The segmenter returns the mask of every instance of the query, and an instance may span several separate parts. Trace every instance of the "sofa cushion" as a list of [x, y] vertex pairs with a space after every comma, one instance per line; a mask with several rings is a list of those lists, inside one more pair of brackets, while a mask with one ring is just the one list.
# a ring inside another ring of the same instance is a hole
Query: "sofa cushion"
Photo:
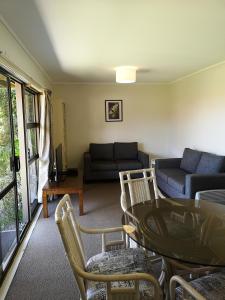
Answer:
[[136, 160], [117, 160], [116, 162], [118, 170], [120, 171], [131, 170], [142, 169], [142, 163]]
[[170, 169], [170, 171], [168, 175], [168, 185], [169, 185], [173, 188], [181, 193], [184, 193], [185, 191], [185, 177], [187, 173], [181, 169]]
[[201, 158], [197, 167], [196, 173], [205, 174], [214, 174], [219, 172], [222, 170], [224, 163], [224, 156], [219, 156], [214, 154], [208, 153], [203, 152]]
[[92, 161], [91, 164], [91, 169], [95, 171], [106, 171], [117, 170], [117, 164], [113, 161]]
[[159, 177], [167, 183], [168, 179], [168, 174], [170, 171], [170, 169], [156, 169], [156, 176]]
[[138, 147], [137, 142], [127, 143], [116, 143], [118, 142], [114, 143], [114, 156], [115, 160], [134, 160], [138, 158]]
[[97, 144], [91, 143], [89, 147], [89, 151], [91, 155], [91, 159], [94, 160], [113, 160], [114, 158], [113, 147], [113, 143], [101, 144]]
[[185, 148], [181, 162], [180, 167], [182, 169], [185, 171], [192, 173], [195, 173], [196, 170], [202, 154], [202, 152], [195, 150], [193, 150], [189, 148]]
[[170, 177], [177, 176], [175, 175], [179, 174], [183, 176], [190, 173], [188, 173], [181, 169], [177, 168], [166, 168], [164, 169], [156, 169], [156, 175], [166, 182], [168, 182], [168, 178]]

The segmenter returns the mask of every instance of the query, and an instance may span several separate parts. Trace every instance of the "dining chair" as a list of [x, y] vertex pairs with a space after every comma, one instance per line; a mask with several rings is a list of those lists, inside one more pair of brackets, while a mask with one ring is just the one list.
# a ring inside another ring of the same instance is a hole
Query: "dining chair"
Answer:
[[[161, 198], [165, 198], [165, 197], [158, 188], [156, 180], [155, 172], [155, 168], [148, 168], [146, 169], [132, 170], [119, 172], [120, 181], [121, 189], [121, 206], [123, 211], [126, 211], [129, 206], [132, 206], [138, 203], [147, 201]], [[150, 182], [153, 186], [154, 195], [154, 199], [152, 199], [150, 189]], [[128, 186], [129, 198], [126, 192]], [[128, 205], [128, 201], [130, 202]]]
[[[146, 169], [131, 170], [119, 172], [120, 181], [121, 189], [121, 207], [124, 212], [126, 212], [127, 216], [130, 220], [130, 225], [134, 227], [137, 231], [138, 225], [137, 227], [138, 220], [133, 212], [129, 213], [127, 210], [127, 208], [139, 203], [152, 200], [153, 202], [160, 198], [165, 198], [165, 197], [158, 188], [156, 181], [155, 170], [154, 168], [144, 168]], [[130, 239], [127, 234], [126, 239], [126, 243], [129, 247], [134, 248], [138, 247], [137, 243]], [[152, 254], [151, 255], [152, 263], [156, 263], [161, 262], [161, 256], [156, 255], [154, 252], [148, 252]], [[152, 184], [154, 193], [154, 198], [151, 197], [150, 184]], [[163, 280], [160, 274], [159, 280], [161, 285]]]
[[225, 204], [225, 189], [219, 189], [215, 190], [210, 190], [200, 191], [196, 193], [195, 198], [196, 200], [200, 202], [200, 200], [206, 200], [214, 203]]
[[[222, 271], [206, 275], [189, 282], [185, 281], [182, 277], [176, 275], [171, 278], [170, 283], [170, 299], [173, 300], [189, 299], [192, 300], [194, 299], [199, 300], [225, 300], [225, 270]], [[177, 283], [180, 285], [176, 288]]]
[[154, 276], [152, 271], [151, 262], [143, 249], [122, 249], [105, 252], [95, 255], [86, 262], [84, 251], [84, 247], [81, 236], [81, 232], [92, 234], [102, 234], [123, 231], [123, 227], [113, 228], [105, 228], [101, 229], [85, 228], [78, 224], [74, 215], [72, 206], [69, 195], [65, 195], [57, 206], [55, 213], [55, 220], [59, 230], [64, 246], [68, 258], [80, 292], [80, 296], [82, 300], [117, 300], [121, 299], [125, 300], [150, 299], [162, 299], [162, 292], [158, 282]]

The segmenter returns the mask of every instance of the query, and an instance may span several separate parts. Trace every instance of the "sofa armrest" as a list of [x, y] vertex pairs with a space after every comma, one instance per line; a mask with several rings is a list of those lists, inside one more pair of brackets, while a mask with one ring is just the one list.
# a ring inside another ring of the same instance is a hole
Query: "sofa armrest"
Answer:
[[90, 152], [84, 152], [84, 162], [88, 162], [91, 161], [91, 157]]
[[144, 169], [145, 168], [149, 168], [149, 156], [148, 154], [144, 152], [139, 150], [138, 153], [138, 159], [142, 164]]
[[225, 173], [220, 173], [216, 174], [187, 174], [185, 177], [185, 193], [188, 198], [194, 198], [196, 193], [196, 192], [201, 191], [213, 189], [225, 189]]
[[173, 168], [180, 168], [181, 158], [170, 158], [166, 159], [156, 159], [155, 162], [155, 167], [156, 169]]

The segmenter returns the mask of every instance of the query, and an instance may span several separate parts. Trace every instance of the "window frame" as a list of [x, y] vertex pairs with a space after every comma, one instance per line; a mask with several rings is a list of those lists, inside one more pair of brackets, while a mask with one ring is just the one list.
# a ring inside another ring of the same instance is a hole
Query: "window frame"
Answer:
[[[23, 97], [24, 119], [25, 129], [24, 127], [25, 132], [26, 146], [27, 168], [27, 176], [28, 202], [30, 218], [30, 220], [35, 213], [38, 206], [38, 199], [35, 199], [37, 204], [33, 208], [32, 206], [33, 202], [31, 198], [30, 190], [29, 185], [30, 187], [30, 165], [35, 164], [36, 171], [37, 177], [37, 190], [38, 192], [39, 180], [39, 170], [38, 166], [39, 154], [39, 145], [40, 123], [40, 92], [39, 92], [32, 88], [27, 86], [24, 87]], [[34, 118], [35, 122], [27, 122], [26, 101], [26, 93], [29, 93], [35, 98], [33, 99], [34, 103]], [[36, 153], [30, 157], [29, 153], [28, 152], [28, 130], [32, 130], [30, 129], [36, 129], [35, 140], [37, 148], [37, 153]]]

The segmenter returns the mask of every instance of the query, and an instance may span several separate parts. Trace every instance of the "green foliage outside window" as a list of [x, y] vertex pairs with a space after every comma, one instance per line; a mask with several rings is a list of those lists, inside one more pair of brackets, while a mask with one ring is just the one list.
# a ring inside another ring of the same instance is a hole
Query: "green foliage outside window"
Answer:
[[[13, 174], [10, 168], [10, 160], [12, 156], [11, 135], [11, 130], [9, 112], [9, 108], [7, 88], [7, 82], [0, 81], [0, 94], [0, 191], [7, 187], [9, 183], [11, 183], [13, 179]], [[4, 198], [0, 200], [0, 230], [10, 230], [15, 228], [15, 199], [14, 192], [12, 191], [7, 193]], [[19, 148], [18, 131], [16, 109], [16, 98], [15, 91], [12, 87], [11, 92], [12, 106], [14, 129], [14, 139], [15, 155], [19, 157]], [[17, 175], [18, 203], [19, 222], [22, 223], [23, 219], [22, 200], [20, 191], [21, 187], [19, 172]]]

